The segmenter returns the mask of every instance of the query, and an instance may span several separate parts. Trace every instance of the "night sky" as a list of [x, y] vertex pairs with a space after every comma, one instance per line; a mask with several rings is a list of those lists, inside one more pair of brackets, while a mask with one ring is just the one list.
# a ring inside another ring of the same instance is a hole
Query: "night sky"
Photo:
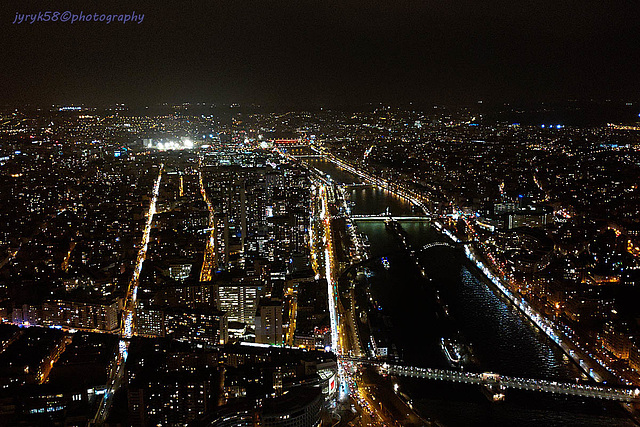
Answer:
[[[508, 102], [597, 98], [640, 100], [640, 0], [601, 1], [545, 0], [516, 1], [466, 0], [309, 1], [227, 0], [122, 1], [100, 0], [4, 0], [0, 6], [0, 103], [85, 103], [232, 102], [280, 105], [344, 105], [371, 102], [463, 102], [489, 101]], [[94, 13], [145, 13], [143, 24], [59, 23], [12, 24], [16, 13], [30, 13], [48, 10]]]

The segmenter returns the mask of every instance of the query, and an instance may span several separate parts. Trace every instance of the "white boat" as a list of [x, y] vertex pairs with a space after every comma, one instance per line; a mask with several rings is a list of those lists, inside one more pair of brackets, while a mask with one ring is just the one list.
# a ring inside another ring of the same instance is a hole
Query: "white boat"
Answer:
[[460, 363], [463, 356], [462, 351], [463, 349], [461, 345], [455, 341], [451, 339], [445, 338], [441, 338], [441, 345], [443, 352], [452, 366], [458, 366]]

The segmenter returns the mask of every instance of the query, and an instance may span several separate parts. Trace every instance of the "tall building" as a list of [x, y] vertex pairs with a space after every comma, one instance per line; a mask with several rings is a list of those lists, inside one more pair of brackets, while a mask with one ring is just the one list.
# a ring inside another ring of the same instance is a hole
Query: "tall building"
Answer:
[[281, 300], [271, 299], [261, 301], [259, 305], [255, 319], [255, 324], [256, 342], [266, 344], [282, 344], [284, 339], [283, 332], [283, 304]]
[[147, 307], [140, 305], [136, 311], [136, 326], [137, 334], [141, 336], [152, 337], [165, 337], [164, 312], [161, 308]]
[[228, 341], [228, 323], [226, 313], [209, 310], [197, 310], [182, 308], [172, 308], [152, 306], [141, 306], [137, 311], [137, 333], [142, 336], [153, 337], [165, 337], [193, 343], [203, 343], [211, 345], [224, 344]]
[[26, 323], [49, 326], [63, 326], [81, 329], [87, 329], [113, 332], [119, 328], [119, 302], [115, 300], [100, 302], [87, 302], [56, 300], [44, 302], [41, 309], [31, 306], [25, 306], [14, 309], [12, 319], [14, 323]]
[[228, 322], [226, 313], [222, 312], [214, 312], [207, 310], [201, 310], [169, 309], [165, 311], [165, 336], [182, 341], [194, 343], [205, 343], [213, 345], [218, 344], [225, 344], [228, 339]]
[[254, 324], [255, 315], [258, 302], [263, 293], [263, 286], [255, 281], [245, 282], [238, 281], [232, 283], [220, 284], [218, 287], [218, 309], [227, 313], [228, 319], [230, 321], [240, 322], [246, 324]]

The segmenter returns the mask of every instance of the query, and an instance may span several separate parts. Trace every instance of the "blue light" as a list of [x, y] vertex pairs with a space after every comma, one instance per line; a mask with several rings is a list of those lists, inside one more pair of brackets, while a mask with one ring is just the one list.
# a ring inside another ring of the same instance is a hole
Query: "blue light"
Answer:
[[555, 127], [558, 129], [561, 129], [563, 126], [559, 124]]
[[543, 128], [545, 128], [545, 125], [543, 124], [540, 126]]

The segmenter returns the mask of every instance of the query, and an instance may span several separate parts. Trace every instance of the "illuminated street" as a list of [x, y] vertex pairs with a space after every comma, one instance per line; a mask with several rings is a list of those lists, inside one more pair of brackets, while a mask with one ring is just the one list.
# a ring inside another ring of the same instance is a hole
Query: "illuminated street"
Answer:
[[133, 276], [130, 281], [125, 299], [125, 307], [123, 311], [123, 317], [122, 334], [123, 338], [131, 338], [135, 333], [135, 317], [136, 303], [140, 274], [146, 257], [150, 235], [153, 223], [153, 218], [156, 211], [156, 205], [160, 188], [160, 184], [162, 177], [163, 165], [160, 165], [158, 176], [153, 187], [145, 224], [141, 240], [139, 245], [140, 247], [136, 260]]

